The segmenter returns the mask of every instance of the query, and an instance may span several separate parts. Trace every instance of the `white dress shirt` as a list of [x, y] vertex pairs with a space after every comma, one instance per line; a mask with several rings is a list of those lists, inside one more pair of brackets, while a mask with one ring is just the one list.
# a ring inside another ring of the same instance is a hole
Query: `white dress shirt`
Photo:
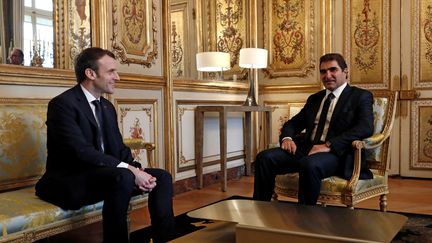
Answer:
[[333, 91], [326, 90], [326, 94], [322, 101], [314, 122], [314, 129], [312, 133], [311, 139], [313, 139], [315, 136], [321, 113], [323, 106], [324, 102], [329, 94], [331, 93], [335, 96], [331, 101], [327, 115], [325, 122], [324, 128], [320, 141], [326, 141], [326, 138], [329, 126], [333, 113], [335, 107], [342, 92], [347, 85], [347, 83], [345, 83]]

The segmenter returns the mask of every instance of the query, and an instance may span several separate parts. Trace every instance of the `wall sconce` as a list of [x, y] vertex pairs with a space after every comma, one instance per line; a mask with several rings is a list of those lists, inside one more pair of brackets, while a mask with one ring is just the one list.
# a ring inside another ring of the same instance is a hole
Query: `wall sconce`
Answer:
[[255, 69], [267, 68], [267, 60], [268, 52], [266, 49], [256, 48], [244, 48], [240, 50], [239, 66], [243, 68], [249, 68], [249, 81], [250, 85], [248, 95], [244, 104], [244, 106], [257, 106], [255, 95], [255, 76], [253, 72], [254, 68]]
[[219, 72], [219, 77], [222, 81], [223, 79], [223, 71], [229, 70], [231, 68], [230, 63], [230, 55], [229, 53], [221, 52], [202, 52], [196, 54], [196, 58], [197, 70], [203, 72]]

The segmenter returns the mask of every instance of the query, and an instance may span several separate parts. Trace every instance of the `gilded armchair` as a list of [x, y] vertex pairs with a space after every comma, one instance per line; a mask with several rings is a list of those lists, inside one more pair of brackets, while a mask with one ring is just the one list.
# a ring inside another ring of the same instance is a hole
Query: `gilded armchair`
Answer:
[[[355, 150], [355, 157], [353, 174], [350, 180], [345, 180], [336, 176], [330, 177], [322, 180], [321, 190], [318, 202], [324, 205], [329, 204], [342, 204], [353, 209], [355, 204], [370, 198], [380, 196], [380, 211], [386, 211], [387, 207], [388, 182], [389, 140], [395, 116], [397, 93], [395, 92], [383, 90], [376, 90], [372, 92], [374, 96], [373, 113], [374, 111], [374, 134], [366, 139], [353, 141], [352, 145]], [[283, 175], [278, 175], [276, 179], [274, 199], [277, 199], [278, 195], [294, 198], [297, 198], [298, 188], [298, 173], [291, 173]], [[359, 180], [361, 155], [361, 149], [364, 149], [368, 168], [373, 172], [373, 178], [366, 180]]]

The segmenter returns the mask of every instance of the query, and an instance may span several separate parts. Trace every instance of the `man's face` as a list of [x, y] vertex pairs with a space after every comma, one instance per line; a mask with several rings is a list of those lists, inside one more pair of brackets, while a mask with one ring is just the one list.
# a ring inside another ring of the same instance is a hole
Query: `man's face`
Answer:
[[335, 60], [330, 61], [321, 63], [320, 68], [320, 74], [321, 80], [325, 88], [331, 91], [332, 91], [336, 89], [342, 85], [347, 82], [347, 70], [342, 70], [341, 68]]
[[18, 51], [14, 50], [11, 53], [9, 59], [10, 57], [10, 60], [11, 64], [18, 65], [22, 64], [21, 63], [20, 57], [19, 56]]
[[114, 93], [115, 83], [119, 80], [119, 76], [117, 72], [117, 61], [106, 54], [105, 56], [98, 60], [99, 68], [97, 72], [93, 77], [92, 81], [93, 85], [93, 91], [100, 95], [104, 93], [112, 94]]

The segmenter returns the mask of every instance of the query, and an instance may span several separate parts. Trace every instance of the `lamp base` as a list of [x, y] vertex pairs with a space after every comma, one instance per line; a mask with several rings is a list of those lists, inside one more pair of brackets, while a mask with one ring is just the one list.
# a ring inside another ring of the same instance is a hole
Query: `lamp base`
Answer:
[[258, 104], [256, 102], [255, 97], [251, 96], [253, 97], [248, 96], [243, 104], [243, 106], [258, 106]]
[[244, 106], [258, 106], [258, 105], [255, 98], [254, 84], [254, 80], [252, 70], [250, 70], [249, 75], [249, 88], [248, 95], [243, 105]]

